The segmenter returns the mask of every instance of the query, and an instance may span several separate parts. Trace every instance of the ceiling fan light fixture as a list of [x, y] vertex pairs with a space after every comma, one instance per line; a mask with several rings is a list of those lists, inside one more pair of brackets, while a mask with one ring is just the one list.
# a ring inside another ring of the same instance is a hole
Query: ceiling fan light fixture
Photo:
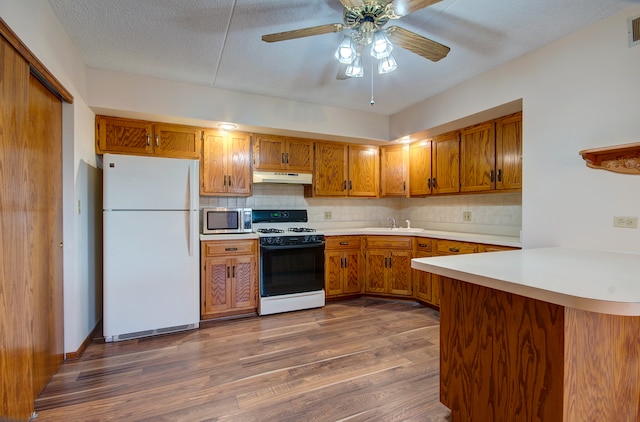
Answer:
[[363, 77], [364, 75], [364, 69], [362, 65], [361, 56], [357, 55], [353, 62], [348, 65], [344, 74], [348, 77]]
[[379, 30], [374, 33], [371, 44], [371, 54], [374, 58], [378, 59], [382, 59], [388, 57], [391, 53], [393, 46], [389, 40], [384, 32]]
[[394, 57], [390, 54], [388, 56], [379, 60], [378, 65], [378, 73], [381, 74], [389, 73], [397, 69], [398, 66], [396, 61]]
[[353, 62], [356, 57], [356, 50], [354, 45], [353, 40], [350, 36], [345, 36], [336, 51], [335, 56], [337, 60], [341, 63], [345, 64], [349, 64]]

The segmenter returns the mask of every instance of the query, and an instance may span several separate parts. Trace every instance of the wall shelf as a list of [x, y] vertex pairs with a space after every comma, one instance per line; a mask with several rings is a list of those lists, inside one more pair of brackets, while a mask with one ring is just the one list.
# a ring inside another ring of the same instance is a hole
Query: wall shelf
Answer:
[[627, 144], [590, 149], [583, 150], [579, 153], [586, 162], [586, 165], [591, 168], [600, 169], [625, 174], [636, 174], [640, 175], [640, 143]]

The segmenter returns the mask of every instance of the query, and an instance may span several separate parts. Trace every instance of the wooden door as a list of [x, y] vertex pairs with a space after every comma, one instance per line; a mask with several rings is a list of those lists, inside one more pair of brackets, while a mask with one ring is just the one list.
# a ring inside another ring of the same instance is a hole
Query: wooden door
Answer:
[[388, 283], [389, 293], [397, 295], [403, 295], [408, 296], [412, 295], [411, 251], [403, 251], [390, 251], [388, 270], [389, 275]]
[[379, 147], [352, 145], [348, 147], [348, 195], [356, 197], [379, 197]]
[[495, 137], [494, 122], [488, 122], [468, 128], [461, 131], [460, 150], [460, 192], [473, 192], [493, 190], [495, 187]]
[[518, 113], [498, 120], [496, 124], [496, 168], [497, 174], [496, 185], [496, 189], [522, 189], [522, 113]]
[[232, 307], [231, 270], [231, 264], [230, 260], [224, 257], [214, 257], [210, 258], [206, 258], [203, 264], [204, 271], [201, 296], [201, 309], [202, 315], [212, 314], [228, 310]]
[[62, 242], [62, 106], [61, 101], [30, 73], [30, 65], [4, 38], [0, 37], [0, 186], [0, 207], [2, 214], [0, 221], [0, 263], [0, 341], [0, 360], [2, 368], [0, 379], [0, 395], [2, 401], [0, 420], [28, 420], [32, 413], [34, 400], [59, 367], [63, 359]]
[[286, 143], [285, 164], [285, 168], [290, 171], [311, 172], [313, 171], [313, 152], [314, 142], [310, 140], [293, 138], [289, 138]]
[[255, 256], [239, 256], [231, 261], [232, 268], [231, 273], [233, 290], [232, 303], [232, 307], [236, 309], [243, 309], [252, 310], [256, 308], [256, 302], [257, 292], [256, 288], [257, 272], [257, 262]]
[[362, 267], [363, 263], [361, 251], [359, 250], [346, 250], [343, 255], [345, 262], [343, 270], [343, 293], [360, 293], [362, 290], [361, 276], [362, 278]]
[[431, 194], [432, 160], [432, 153], [431, 140], [424, 140], [411, 144], [410, 148], [409, 167], [409, 174], [410, 196], [415, 197], [425, 196]]
[[347, 145], [338, 143], [316, 143], [316, 150], [315, 187], [315, 194], [318, 196], [346, 196], [347, 192], [346, 186], [347, 184]]
[[225, 145], [225, 133], [214, 130], [205, 130], [202, 145], [202, 152], [200, 160], [200, 195], [207, 195], [218, 194], [227, 192], [227, 177], [226, 173], [227, 163], [227, 157]]
[[365, 289], [367, 293], [388, 293], [387, 284], [387, 271], [389, 256], [388, 252], [384, 250], [368, 250], [365, 255], [366, 257], [366, 262]]
[[202, 133], [200, 128], [188, 126], [169, 124], [154, 124], [154, 137], [153, 141], [154, 147], [154, 154], [160, 156], [174, 158], [189, 158], [198, 159], [200, 154], [200, 144]]
[[432, 176], [432, 189], [434, 194], [452, 193], [459, 192], [460, 187], [459, 176], [459, 135], [457, 131], [435, 137], [432, 141]]
[[406, 178], [408, 163], [408, 146], [402, 145], [394, 145], [396, 146], [381, 147], [381, 196], [385, 197], [402, 197], [407, 196], [407, 182]]
[[252, 191], [251, 166], [251, 147], [250, 136], [246, 133], [239, 133], [231, 133], [227, 134], [226, 148], [227, 164], [226, 162], [227, 185], [227, 192], [237, 196], [246, 196], [251, 195]]
[[327, 296], [339, 295], [343, 293], [342, 282], [343, 277], [344, 257], [342, 251], [338, 250], [327, 250], [325, 253], [325, 290]]
[[150, 122], [130, 119], [98, 116], [96, 119], [96, 132], [98, 149], [97, 153], [104, 153], [109, 152], [136, 155], [153, 155], [154, 149], [152, 140], [153, 136], [153, 126]]
[[254, 169], [269, 171], [275, 171], [284, 169], [285, 155], [286, 151], [285, 150], [286, 143], [284, 138], [275, 136], [259, 135], [254, 135]]

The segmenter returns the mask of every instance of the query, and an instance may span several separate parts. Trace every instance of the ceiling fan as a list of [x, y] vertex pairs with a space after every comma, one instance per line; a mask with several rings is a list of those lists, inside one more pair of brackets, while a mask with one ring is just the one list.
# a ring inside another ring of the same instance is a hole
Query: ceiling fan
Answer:
[[336, 57], [341, 64], [338, 72], [337, 79], [345, 79], [349, 77], [361, 77], [364, 73], [361, 62], [361, 55], [365, 46], [371, 45], [371, 55], [379, 60], [378, 73], [387, 73], [395, 69], [397, 65], [391, 54], [394, 45], [404, 48], [427, 59], [435, 62], [445, 57], [449, 53], [450, 48], [413, 32], [394, 25], [384, 29], [390, 19], [398, 19], [411, 13], [436, 3], [442, 0], [339, 0], [344, 8], [343, 24], [335, 23], [276, 33], [261, 36], [264, 42], [275, 42], [342, 31], [347, 30], [345, 36], [336, 53]]

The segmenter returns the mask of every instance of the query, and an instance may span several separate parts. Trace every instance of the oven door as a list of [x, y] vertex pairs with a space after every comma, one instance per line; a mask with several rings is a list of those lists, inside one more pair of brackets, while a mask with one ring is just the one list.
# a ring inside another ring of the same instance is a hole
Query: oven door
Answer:
[[267, 297], [324, 290], [324, 241], [320, 244], [280, 246], [260, 246], [260, 293], [262, 297]]

